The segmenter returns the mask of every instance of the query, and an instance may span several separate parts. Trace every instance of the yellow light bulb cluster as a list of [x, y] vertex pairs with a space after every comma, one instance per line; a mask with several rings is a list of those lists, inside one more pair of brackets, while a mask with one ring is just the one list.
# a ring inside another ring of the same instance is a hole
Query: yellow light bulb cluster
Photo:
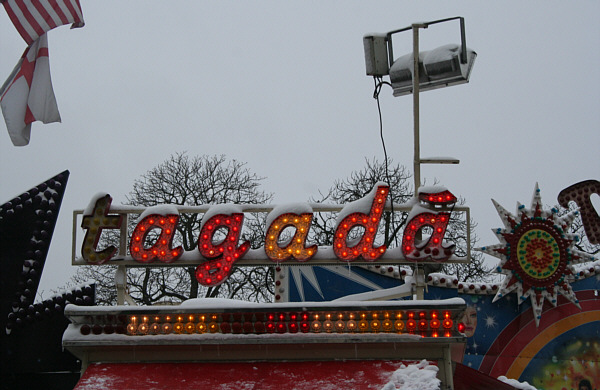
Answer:
[[358, 310], [354, 311], [265, 312], [241, 313], [178, 314], [157, 316], [143, 315], [132, 315], [128, 317], [127, 334], [136, 336], [166, 334], [190, 334], [221, 333], [225, 334], [304, 333], [406, 333], [419, 335], [423, 337], [450, 337], [457, 335], [450, 311], [424, 310], [419, 311], [389, 310], [374, 311]]
[[[271, 224], [266, 232], [264, 249], [266, 254], [271, 260], [279, 262], [293, 258], [299, 261], [306, 261], [313, 257], [317, 251], [317, 245], [313, 245], [309, 247], [305, 247], [305, 245], [313, 216], [312, 213], [294, 214], [296, 213], [285, 213], [276, 218]], [[295, 232], [288, 244], [281, 248], [278, 241], [283, 231], [289, 227], [295, 227]]]

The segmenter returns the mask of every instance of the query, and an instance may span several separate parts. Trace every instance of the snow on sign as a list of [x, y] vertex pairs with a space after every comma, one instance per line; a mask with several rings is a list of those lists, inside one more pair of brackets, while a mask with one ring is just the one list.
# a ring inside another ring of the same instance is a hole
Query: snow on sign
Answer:
[[[73, 245], [73, 265], [109, 264], [131, 266], [196, 266], [196, 279], [204, 286], [215, 286], [226, 280], [236, 266], [276, 265], [285, 262], [308, 263], [312, 265], [335, 265], [341, 262], [357, 264], [404, 264], [438, 262], [467, 262], [468, 258], [455, 256], [453, 245], [446, 242], [444, 238], [452, 212], [463, 213], [467, 224], [470, 219], [468, 208], [455, 206], [457, 198], [444, 187], [423, 187], [415, 198], [404, 204], [394, 206], [388, 198], [389, 188], [385, 183], [377, 183], [366, 197], [344, 205], [330, 205], [302, 203], [276, 206], [262, 205], [226, 205], [186, 206], [164, 205], [147, 208], [128, 208], [111, 205], [112, 199], [108, 194], [97, 194], [83, 212], [74, 212], [82, 214], [81, 226], [85, 232], [81, 246], [81, 257], [75, 258], [76, 236]], [[407, 227], [402, 235], [401, 245], [391, 248], [382, 243], [378, 234], [382, 217], [385, 211], [408, 211]], [[309, 243], [314, 212], [338, 212], [331, 246], [319, 246]], [[202, 213], [198, 236], [193, 248], [185, 250], [183, 246], [173, 243], [182, 242], [182, 221]], [[266, 224], [258, 223], [265, 232], [259, 232], [263, 239], [259, 248], [253, 250], [247, 236], [256, 235], [254, 224], [245, 223], [247, 213], [266, 213]], [[130, 226], [129, 216], [137, 217], [135, 226]]]

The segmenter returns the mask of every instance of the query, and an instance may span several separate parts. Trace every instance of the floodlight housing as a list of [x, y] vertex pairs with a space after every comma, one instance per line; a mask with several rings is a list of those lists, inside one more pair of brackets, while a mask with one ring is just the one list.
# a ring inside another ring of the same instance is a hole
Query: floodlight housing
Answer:
[[387, 34], [368, 34], [363, 37], [363, 41], [365, 56], [366, 74], [370, 76], [383, 76], [389, 74], [389, 68], [387, 38]]
[[[424, 51], [419, 53], [419, 87], [420, 91], [425, 91], [468, 82], [473, 65], [477, 54], [473, 50], [466, 48], [466, 61], [461, 61], [462, 46], [455, 44], [448, 44], [430, 51]], [[413, 54], [410, 53], [395, 60], [389, 70], [389, 75], [393, 90], [393, 96], [400, 96], [412, 93], [413, 89], [413, 71], [414, 67]]]
[[389, 75], [394, 97], [413, 93], [414, 53], [406, 54], [394, 60], [392, 41], [392, 35], [417, 28], [426, 28], [431, 25], [456, 19], [460, 20], [461, 43], [445, 45], [430, 51], [419, 51], [418, 79], [419, 91], [425, 91], [468, 82], [476, 56], [476, 52], [466, 47], [464, 17], [454, 17], [425, 23], [421, 23], [383, 34], [366, 34], [363, 38], [365, 57], [366, 71], [367, 75], [378, 77]]

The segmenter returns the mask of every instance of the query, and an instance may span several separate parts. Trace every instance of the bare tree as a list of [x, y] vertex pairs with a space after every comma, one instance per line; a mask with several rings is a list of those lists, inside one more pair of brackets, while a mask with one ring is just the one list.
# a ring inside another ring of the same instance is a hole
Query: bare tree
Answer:
[[65, 290], [78, 285], [82, 285], [93, 280], [96, 285], [95, 294], [95, 301], [96, 305], [115, 305], [117, 301], [117, 292], [115, 286], [115, 281], [114, 277], [117, 266], [80, 266], [77, 270], [76, 274], [72, 276], [67, 285], [60, 289], [52, 290], [52, 294], [58, 294], [61, 290]]
[[[470, 262], [458, 264], [443, 264], [439, 271], [448, 275], [454, 275], [459, 281], [490, 282], [499, 276], [494, 270], [494, 265], [487, 263], [483, 253], [473, 250], [478, 240], [478, 236], [473, 232], [478, 225], [471, 219], [469, 227], [467, 223], [465, 216], [459, 214], [463, 213], [453, 212], [450, 218], [450, 221], [445, 236], [448, 241], [456, 244], [456, 256], [466, 256], [467, 252], [467, 229], [470, 229], [470, 239], [471, 243]], [[463, 198], [459, 198], [459, 202], [462, 206], [465, 202]]]
[[578, 211], [579, 207], [575, 202], [570, 202], [567, 209], [557, 204], [553, 208], [559, 217], [562, 217], [571, 212], [576, 212], [577, 214], [569, 228], [567, 233], [576, 234], [577, 239], [574, 243], [575, 249], [597, 257], [600, 252], [600, 244], [591, 244], [586, 233], [580, 213]]
[[[272, 196], [260, 190], [260, 182], [264, 179], [251, 172], [242, 161], [229, 160], [224, 156], [202, 156], [190, 157], [185, 152], [172, 155], [164, 162], [145, 173], [133, 183], [133, 188], [127, 197], [127, 204], [148, 207], [160, 204], [187, 205], [220, 204], [230, 203], [239, 204], [262, 204], [271, 202]], [[266, 267], [258, 267], [251, 269], [237, 267], [231, 276], [221, 285], [206, 288], [200, 285], [196, 279], [194, 267], [158, 267], [156, 268], [128, 268], [127, 281], [129, 293], [137, 303], [149, 305], [161, 302], [180, 302], [189, 298], [204, 297], [215, 297], [238, 298], [257, 301], [272, 301], [272, 270]], [[116, 303], [116, 293], [114, 285], [114, 277], [115, 267], [86, 266], [79, 269], [73, 281], [79, 282], [83, 280], [94, 279], [100, 283], [98, 291], [108, 290], [98, 297], [99, 303], [112, 304]], [[202, 215], [194, 213], [181, 213], [173, 246], [183, 246], [184, 250], [189, 251], [196, 248]], [[264, 229], [264, 216], [249, 214], [244, 224], [253, 226], [243, 230], [242, 239], [250, 241], [253, 249], [262, 245], [261, 233]], [[129, 229], [130, 235], [137, 221], [131, 217]], [[107, 233], [106, 240], [110, 241], [115, 239]]]
[[[395, 205], [407, 202], [412, 196], [409, 183], [410, 175], [404, 166], [398, 165], [391, 166], [391, 161], [387, 165], [374, 159], [370, 160], [365, 159], [366, 166], [361, 170], [352, 172], [348, 178], [336, 180], [332, 187], [325, 194], [321, 193], [319, 198], [312, 198], [311, 201], [319, 203], [328, 202], [344, 204], [357, 200], [367, 195], [378, 182], [386, 182], [390, 187], [390, 197]], [[311, 239], [320, 245], [332, 245], [336, 219], [336, 214], [328, 213], [316, 213], [313, 219], [312, 234]], [[406, 213], [400, 213], [385, 212], [382, 218], [383, 222], [380, 226], [386, 245], [398, 238], [398, 231], [406, 222]]]

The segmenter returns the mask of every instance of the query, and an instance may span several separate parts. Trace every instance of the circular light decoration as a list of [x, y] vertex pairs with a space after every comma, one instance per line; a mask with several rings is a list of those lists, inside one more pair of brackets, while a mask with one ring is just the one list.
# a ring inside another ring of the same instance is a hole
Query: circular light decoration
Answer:
[[558, 292], [579, 307], [577, 298], [569, 283], [579, 278], [573, 264], [594, 260], [592, 256], [573, 248], [578, 239], [577, 235], [566, 233], [576, 215], [576, 211], [559, 218], [556, 209], [543, 210], [540, 191], [536, 183], [530, 210], [518, 203], [516, 217], [492, 199], [505, 228], [499, 228], [494, 231], [501, 243], [476, 249], [496, 257], [502, 260], [497, 270], [506, 276], [494, 299], [494, 302], [514, 290], [518, 295], [518, 305], [530, 298], [534, 314], [537, 326], [541, 317], [544, 298], [556, 307]]

